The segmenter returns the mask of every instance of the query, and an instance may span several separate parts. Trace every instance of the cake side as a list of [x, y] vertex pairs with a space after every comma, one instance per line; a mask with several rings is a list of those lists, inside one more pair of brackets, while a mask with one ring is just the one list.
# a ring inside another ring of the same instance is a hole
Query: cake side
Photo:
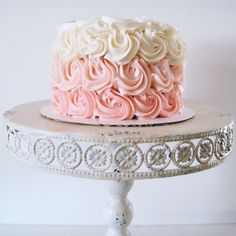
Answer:
[[166, 24], [162, 25], [158, 22], [143, 19], [133, 20], [128, 19], [124, 20], [116, 19], [105, 17], [101, 17], [94, 20], [85, 22], [76, 22], [66, 23], [59, 27], [57, 38], [54, 46], [51, 76], [52, 89], [53, 95], [51, 104], [55, 112], [59, 114], [72, 116], [77, 119], [123, 120], [140, 119], [145, 120], [154, 119], [158, 117], [170, 117], [175, 114], [180, 113], [183, 106], [183, 91], [182, 87], [184, 79], [184, 61], [186, 57], [186, 46], [176, 30], [172, 27]]

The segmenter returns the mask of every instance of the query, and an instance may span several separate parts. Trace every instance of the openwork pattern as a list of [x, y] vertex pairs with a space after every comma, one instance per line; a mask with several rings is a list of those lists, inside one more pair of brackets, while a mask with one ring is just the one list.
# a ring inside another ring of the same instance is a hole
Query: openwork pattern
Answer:
[[85, 161], [88, 167], [93, 170], [96, 171], [104, 171], [109, 168], [112, 162], [112, 155], [108, 147], [101, 145], [96, 144], [91, 146], [86, 150], [85, 155]]
[[151, 148], [147, 151], [146, 158], [146, 164], [148, 168], [154, 171], [161, 170], [165, 169], [169, 164], [171, 160], [171, 151], [169, 147], [165, 144], [157, 144], [150, 147]]
[[44, 138], [46, 139], [43, 138], [39, 139], [34, 143], [34, 145], [33, 152], [35, 157], [39, 160], [38, 161], [42, 163], [43, 164], [49, 164], [53, 161], [55, 157], [55, 152], [54, 154], [55, 148], [53, 143], [50, 139]]
[[60, 164], [66, 168], [71, 168], [71, 169], [75, 168], [79, 166], [82, 160], [82, 151], [79, 145], [80, 144], [78, 144], [74, 142], [65, 142], [61, 144], [60, 145], [57, 150], [57, 157]]
[[141, 150], [138, 146], [134, 145], [133, 146], [129, 145], [122, 145], [116, 152], [115, 154], [114, 161], [119, 171], [130, 172], [132, 172], [138, 169], [141, 165], [143, 161], [143, 154]]
[[196, 157], [199, 163], [200, 163], [204, 164], [209, 162], [213, 155], [214, 147], [213, 141], [209, 138], [205, 138], [200, 140], [196, 148]]
[[193, 162], [195, 158], [195, 149], [194, 144], [190, 141], [186, 141], [178, 143], [174, 150], [172, 154], [172, 159], [175, 165], [178, 167], [182, 168], [186, 168], [190, 166]]
[[56, 137], [49, 134], [36, 133], [32, 133], [14, 129], [7, 126], [7, 145], [10, 151], [15, 154], [18, 158], [25, 160], [37, 167], [63, 174], [90, 178], [113, 179], [131, 179], [156, 178], [173, 176], [201, 171], [215, 166], [223, 162], [225, 157], [229, 154], [232, 149], [233, 139], [233, 125], [231, 124], [223, 129], [217, 130], [209, 135], [197, 137], [189, 137], [183, 136], [182, 141], [179, 136], [177, 141], [171, 141], [163, 137], [163, 142], [155, 143], [155, 140], [149, 140], [149, 143], [133, 143], [129, 142], [118, 145], [116, 149], [112, 148], [112, 144], [105, 144], [90, 142], [86, 142], [78, 140], [74, 137], [64, 136]]

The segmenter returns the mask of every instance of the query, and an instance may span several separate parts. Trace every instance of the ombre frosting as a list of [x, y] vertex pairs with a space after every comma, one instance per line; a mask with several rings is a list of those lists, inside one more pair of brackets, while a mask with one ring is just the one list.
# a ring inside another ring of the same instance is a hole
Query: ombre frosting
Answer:
[[105, 17], [101, 17], [91, 21], [64, 23], [59, 29], [53, 52], [53, 60], [51, 74], [51, 82], [53, 95], [51, 104], [55, 112], [59, 114], [71, 116], [76, 119], [98, 119], [106, 121], [116, 121], [136, 119], [145, 120], [154, 119], [158, 117], [170, 117], [181, 112], [183, 102], [184, 60], [186, 56], [186, 47], [183, 41], [180, 37], [176, 29], [166, 24], [160, 24], [159, 22], [142, 19], [131, 20], [131, 19], [124, 20]]

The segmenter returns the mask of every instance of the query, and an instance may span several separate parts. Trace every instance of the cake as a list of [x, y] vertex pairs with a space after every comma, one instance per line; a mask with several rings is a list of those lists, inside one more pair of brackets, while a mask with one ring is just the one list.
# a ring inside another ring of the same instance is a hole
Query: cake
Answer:
[[184, 42], [176, 29], [167, 24], [162, 24], [155, 20], [139, 19], [120, 19], [105, 17], [100, 17], [87, 21], [74, 21], [62, 24], [58, 29], [57, 36], [53, 48], [53, 59], [51, 73], [51, 82], [52, 92], [51, 107], [55, 113], [65, 116], [69, 116], [77, 120], [89, 119], [90, 120], [97, 119], [101, 121], [117, 121], [137, 119], [140, 120], [148, 120], [165, 117], [171, 117], [182, 112], [183, 104], [184, 63], [186, 56], [186, 47]]

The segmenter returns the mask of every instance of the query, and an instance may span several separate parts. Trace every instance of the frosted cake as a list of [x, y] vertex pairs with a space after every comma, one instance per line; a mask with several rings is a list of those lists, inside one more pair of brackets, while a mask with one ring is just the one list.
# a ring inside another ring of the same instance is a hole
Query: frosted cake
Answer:
[[183, 96], [184, 64], [186, 56], [186, 47], [184, 42], [176, 29], [167, 24], [162, 24], [157, 21], [142, 19], [117, 19], [106, 17], [100, 17], [89, 21], [75, 21], [62, 24], [58, 29], [57, 36], [53, 48], [53, 60], [51, 74], [52, 96], [51, 105], [55, 113], [72, 117], [77, 120], [84, 119], [97, 119], [101, 121], [116, 121], [136, 119], [143, 120], [149, 120], [164, 117], [170, 117], [176, 114], [180, 114], [183, 107]]

